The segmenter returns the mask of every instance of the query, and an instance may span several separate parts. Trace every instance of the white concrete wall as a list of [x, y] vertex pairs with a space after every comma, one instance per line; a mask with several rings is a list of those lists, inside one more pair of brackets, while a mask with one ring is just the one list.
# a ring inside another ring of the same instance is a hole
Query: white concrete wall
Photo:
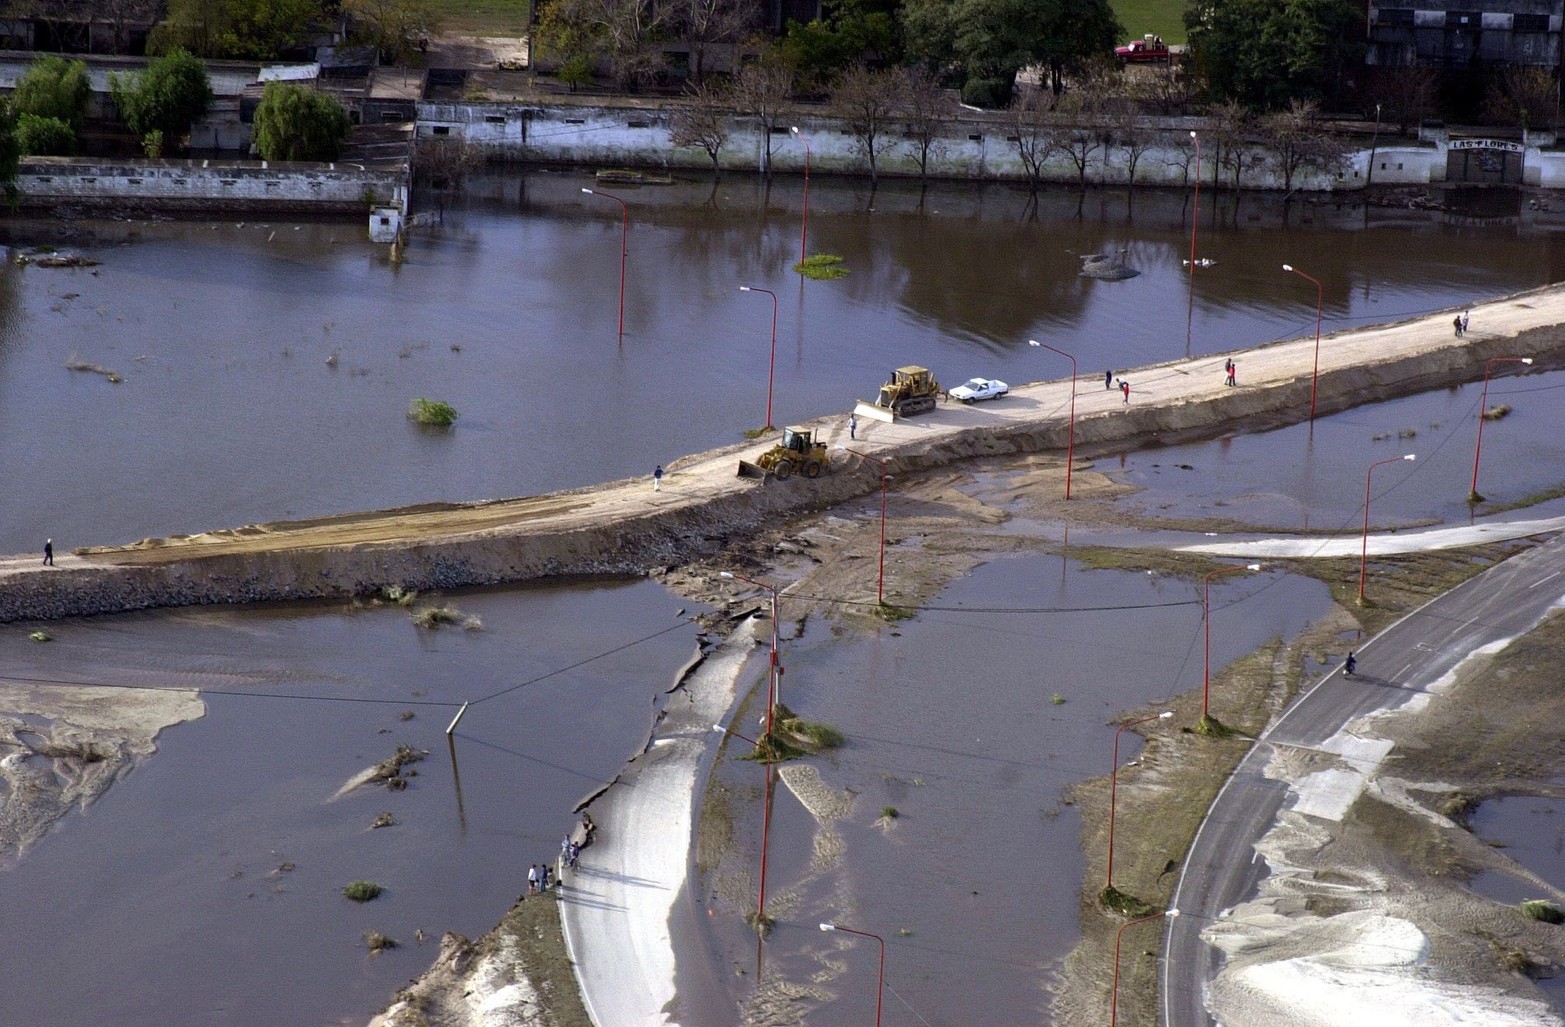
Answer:
[[[460, 138], [483, 148], [495, 159], [666, 168], [709, 169], [712, 161], [701, 147], [672, 147], [666, 107], [439, 103], [419, 102], [417, 136]], [[1027, 174], [1004, 115], [973, 111], [949, 125], [931, 148], [930, 174], [936, 178], [1025, 179]], [[1447, 142], [1442, 133], [1420, 145], [1377, 146], [1372, 184], [1420, 186], [1444, 181]], [[815, 171], [866, 174], [868, 168], [854, 137], [832, 118], [798, 117], [791, 122], [809, 142], [810, 167]], [[1150, 128], [1163, 134], [1162, 143], [1141, 155], [1136, 172], [1137, 184], [1183, 186], [1185, 158], [1177, 146], [1203, 125], [1201, 119], [1150, 118]], [[736, 118], [719, 160], [725, 170], [757, 171], [763, 166], [763, 139], [753, 118]], [[1308, 168], [1294, 178], [1295, 190], [1351, 190], [1365, 187], [1370, 154], [1368, 148], [1351, 153], [1335, 174]], [[1565, 154], [1528, 146], [1524, 171], [1526, 183], [1565, 189]], [[878, 159], [879, 171], [884, 175], [918, 176], [915, 146], [898, 125], [894, 140]], [[1128, 176], [1124, 149], [1116, 144], [1093, 154], [1087, 177], [1091, 183], [1124, 184]], [[802, 137], [785, 130], [772, 136], [772, 165], [780, 171], [801, 172], [806, 158]], [[1273, 166], [1262, 164], [1243, 171], [1242, 186], [1254, 189], [1283, 189], [1283, 175]], [[1067, 155], [1057, 153], [1047, 162], [1046, 179], [1056, 182], [1075, 181], [1079, 172]], [[1202, 181], [1212, 181], [1210, 151], [1203, 153]]]
[[403, 176], [393, 172], [369, 171], [332, 164], [292, 164], [228, 161], [94, 161], [82, 159], [36, 157], [23, 159], [16, 182], [24, 205], [41, 206], [76, 204], [105, 206], [142, 205], [177, 209], [239, 211], [289, 210], [363, 214], [376, 204], [402, 205], [405, 201]]

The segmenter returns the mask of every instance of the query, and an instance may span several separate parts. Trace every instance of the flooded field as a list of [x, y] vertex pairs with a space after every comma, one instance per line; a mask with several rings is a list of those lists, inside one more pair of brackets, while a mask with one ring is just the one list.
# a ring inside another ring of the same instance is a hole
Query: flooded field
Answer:
[[[1223, 198], [1204, 210], [1193, 306], [1186, 267], [1192, 211], [1183, 195], [1048, 192], [1034, 218], [1023, 193], [1004, 187], [811, 184], [811, 250], [843, 255], [849, 278], [804, 284], [789, 270], [799, 247], [799, 183], [732, 179], [626, 191], [631, 226], [625, 338], [617, 338], [619, 220], [612, 205], [580, 194], [586, 175], [536, 171], [480, 177], [395, 267], [354, 225], [7, 221], [0, 242], [75, 247], [103, 262], [92, 270], [0, 267], [0, 501], [0, 549], [62, 547], [389, 505], [534, 493], [649, 472], [654, 464], [735, 439], [764, 420], [771, 304], [741, 283], [778, 292], [777, 423], [846, 410], [898, 364], [925, 363], [950, 383], [979, 373], [1018, 382], [1065, 374], [1025, 345], [1034, 336], [1077, 354], [1083, 374], [1314, 332], [1314, 293], [1279, 265], [1305, 267], [1324, 282], [1326, 330], [1392, 319], [1565, 278], [1556, 234], [1526, 219], [1475, 229], [1422, 212]], [[256, 1025], [360, 1022], [429, 962], [440, 931], [481, 934], [525, 885], [525, 867], [555, 851], [572, 806], [640, 747], [668, 681], [694, 647], [677, 599], [652, 584], [577, 583], [456, 596], [485, 630], [423, 632], [397, 607], [190, 611], [57, 624], [51, 646], [0, 635], [0, 674], [18, 682], [165, 683], [204, 689], [206, 717], [164, 732], [158, 752], [3, 874], [0, 961], [30, 968], [6, 989], [17, 1022]], [[858, 795], [832, 869], [814, 866], [815, 821], [785, 793], [778, 799], [774, 866], [791, 895], [769, 957], [802, 980], [829, 954], [816, 917], [886, 929], [888, 997], [909, 1021], [958, 1025], [991, 1004], [999, 1021], [1036, 1022], [1049, 972], [1076, 938], [1079, 826], [1060, 796], [1070, 782], [1106, 772], [1113, 715], [1200, 683], [1200, 609], [1191, 584], [1036, 559], [993, 562], [953, 585], [918, 618], [864, 638], [838, 639], [815, 627], [788, 646], [786, 695], [850, 737], [822, 779]], [[1339, 528], [1358, 509], [1365, 453], [1420, 452], [1407, 479], [1377, 478], [1376, 523], [1463, 518], [1476, 385], [1344, 413], [1302, 429], [1113, 457], [1153, 513]], [[1495, 381], [1489, 396], [1516, 409], [1486, 429], [1483, 492], [1511, 502], [1559, 479], [1554, 374]], [[1266, 573], [1222, 588], [1228, 626], [1214, 641], [1214, 664], [1296, 631], [1327, 604], [1323, 586]], [[680, 947], [719, 969], [698, 979], [691, 1008], [730, 1009], [746, 995], [728, 966], [754, 957], [747, 930], [728, 916]], [[862, 951], [811, 1007], [810, 1024], [863, 1023], [871, 1001]], [[401, 743], [432, 751], [407, 792], [334, 793]], [[451, 432], [421, 432], [404, 415], [415, 396], [449, 400], [462, 415]], [[1121, 283], [1078, 277], [1081, 255], [1122, 250], [1140, 276]], [[460, 798], [442, 730], [462, 700], [493, 696], [470, 711], [458, 735]], [[361, 908], [339, 895], [353, 878], [375, 878], [388, 894]], [[404, 946], [370, 959], [360, 935], [374, 928]], [[563, 673], [550, 673], [643, 638], [641, 644]], [[887, 805], [902, 813], [888, 830], [873, 823]], [[116, 371], [119, 385], [67, 362]], [[398, 826], [369, 828], [383, 810]]]

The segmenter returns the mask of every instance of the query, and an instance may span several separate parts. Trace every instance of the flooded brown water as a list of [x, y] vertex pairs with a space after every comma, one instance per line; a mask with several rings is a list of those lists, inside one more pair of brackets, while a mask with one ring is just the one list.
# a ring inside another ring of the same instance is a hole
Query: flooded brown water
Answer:
[[[763, 419], [770, 306], [739, 283], [778, 291], [777, 422], [844, 410], [899, 364], [924, 362], [950, 381], [980, 374], [1022, 381], [1064, 374], [1025, 346], [1036, 336], [1077, 354], [1083, 375], [1185, 354], [1190, 209], [1182, 195], [1048, 192], [1034, 218], [1023, 193], [1004, 187], [863, 187], [817, 179], [811, 190], [811, 250], [841, 254], [853, 274], [835, 283], [798, 282], [798, 183], [738, 179], [627, 191], [632, 232], [625, 340], [616, 340], [618, 220], [575, 173], [536, 172], [480, 178], [395, 268], [350, 225], [7, 222], [0, 239], [13, 246], [64, 242], [104, 261], [96, 270], [0, 269], [0, 549], [32, 550], [48, 535], [65, 547], [352, 509], [538, 492], [646, 472], [658, 461], [734, 440]], [[548, 856], [573, 804], [639, 746], [667, 680], [692, 647], [688, 627], [470, 712], [459, 739], [465, 806], [459, 812], [440, 733], [451, 709], [337, 702], [345, 697], [459, 703], [671, 627], [680, 602], [653, 586], [588, 584], [463, 595], [457, 601], [486, 620], [485, 632], [420, 634], [396, 608], [197, 611], [60, 624], [50, 647], [0, 637], [0, 670], [12, 677], [109, 682], [154, 671], [181, 685], [241, 674], [259, 691], [330, 696], [325, 702], [208, 694], [208, 716], [164, 733], [160, 751], [83, 814], [70, 817], [0, 882], [0, 961], [31, 968], [5, 989], [17, 1022], [265, 1025], [360, 1022], [433, 956], [411, 934], [486, 930], [516, 895], [529, 862]], [[862, 792], [834, 877], [807, 881], [808, 815], [780, 803], [778, 872], [822, 911], [846, 893], [867, 928], [910, 929], [888, 951], [888, 973], [909, 1021], [961, 1024], [991, 996], [1007, 1022], [1037, 1022], [1045, 973], [1074, 940], [1077, 827], [1057, 799], [1067, 782], [1105, 771], [1111, 715], [1199, 681], [1198, 609], [1007, 618], [945, 610], [860, 641], [811, 636], [789, 646], [789, 693], [852, 739], [826, 776]], [[1201, 213], [1201, 253], [1189, 347], [1207, 353], [1314, 330], [1314, 296], [1279, 268], [1286, 259], [1323, 279], [1327, 330], [1398, 317], [1565, 277], [1555, 233], [1523, 221], [1473, 228], [1428, 213], [1301, 205], [1224, 198]], [[941, 605], [1071, 607], [1190, 597], [1190, 587], [1048, 561], [1004, 561], [951, 586]], [[1299, 439], [1285, 432], [1189, 451], [1226, 490], [1286, 493]], [[1223, 637], [1224, 662], [1325, 608], [1318, 586], [1265, 576], [1244, 603], [1244, 625]], [[1317, 425], [1314, 447], [1334, 461], [1310, 495], [1339, 515], [1357, 493], [1350, 465], [1381, 421], [1353, 412]], [[433, 750], [409, 792], [329, 798], [346, 778], [401, 742]], [[772, 947], [779, 965], [807, 974], [822, 944], [813, 922], [783, 924]], [[1541, 403], [1513, 397], [1539, 475], [1559, 473]], [[418, 395], [450, 400], [463, 415], [452, 433], [420, 433], [403, 416]], [[839, 981], [810, 1023], [864, 1022], [869, 991]], [[1520, 431], [1494, 429], [1496, 489], [1523, 491]], [[1122, 249], [1141, 275], [1123, 283], [1079, 278], [1080, 254]], [[1384, 420], [1456, 424], [1470, 390], [1392, 411]], [[362, 908], [337, 893], [358, 876], [378, 879], [389, 895]], [[691, 1008], [734, 1009], [743, 989], [703, 985]], [[373, 927], [406, 945], [371, 961], [358, 937]], [[905, 809], [907, 821], [885, 835], [862, 819], [885, 804]], [[64, 367], [71, 354], [122, 373], [122, 385]], [[745, 932], [719, 926], [708, 951], [719, 966]], [[1380, 505], [1388, 518], [1415, 518], [1434, 493]], [[1150, 479], [1163, 454], [1127, 457], [1127, 473]], [[383, 807], [401, 826], [368, 830]]]

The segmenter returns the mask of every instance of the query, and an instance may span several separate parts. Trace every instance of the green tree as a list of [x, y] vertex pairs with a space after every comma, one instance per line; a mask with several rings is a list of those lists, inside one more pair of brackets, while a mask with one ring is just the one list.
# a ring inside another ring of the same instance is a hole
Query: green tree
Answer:
[[110, 93], [127, 127], [141, 137], [156, 131], [161, 132], [166, 139], [177, 140], [187, 135], [192, 124], [206, 113], [213, 95], [207, 73], [201, 61], [181, 48], [152, 60], [144, 71], [133, 76], [110, 75]]
[[343, 0], [342, 6], [360, 27], [358, 37], [377, 46], [395, 64], [408, 63], [412, 58], [439, 29], [439, 18], [432, 0]]
[[874, 66], [887, 66], [901, 63], [904, 52], [901, 29], [902, 0], [823, 0], [820, 18], [807, 23], [789, 21], [783, 47], [785, 55], [804, 79], [816, 82], [826, 81], [858, 62]]
[[1290, 100], [1330, 98], [1340, 92], [1347, 70], [1361, 63], [1364, 50], [1361, 10], [1349, 0], [1193, 0], [1184, 15], [1189, 34], [1190, 55], [1215, 100], [1235, 99], [1254, 111], [1283, 108]]
[[45, 117], [30, 113], [21, 113], [17, 119], [15, 135], [20, 152], [25, 155], [71, 156], [78, 151], [76, 131], [63, 120], [55, 117]]
[[8, 201], [14, 201], [17, 194], [15, 181], [20, 161], [22, 155], [16, 133], [16, 118], [6, 105], [0, 104], [0, 182]]
[[18, 81], [10, 101], [12, 111], [19, 117], [26, 115], [63, 122], [73, 132], [81, 126], [91, 94], [91, 87], [85, 61], [71, 61], [59, 56], [51, 55], [40, 58]]
[[270, 59], [305, 43], [314, 25], [323, 18], [322, 0], [169, 0], [167, 17], [155, 29], [148, 43], [149, 51], [156, 54], [183, 48], [201, 57], [218, 58]]
[[[1107, 0], [907, 0], [905, 26], [909, 52], [936, 67], [959, 65], [968, 79], [986, 83], [992, 105], [1008, 105], [1017, 73], [1026, 66], [1041, 65], [1049, 71], [1049, 86], [1057, 96], [1062, 92], [1066, 76], [1080, 72], [1112, 52], [1122, 30]], [[979, 91], [963, 89], [965, 97], [976, 98]]]
[[335, 98], [325, 93], [293, 83], [268, 82], [254, 116], [254, 138], [262, 159], [282, 161], [334, 161], [350, 132], [350, 122], [347, 114]]

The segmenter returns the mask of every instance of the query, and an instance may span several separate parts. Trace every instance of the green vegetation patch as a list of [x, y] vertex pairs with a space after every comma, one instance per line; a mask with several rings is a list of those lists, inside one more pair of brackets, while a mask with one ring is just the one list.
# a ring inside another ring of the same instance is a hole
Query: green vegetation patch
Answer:
[[1132, 919], [1151, 916], [1157, 909], [1138, 897], [1123, 892], [1112, 886], [1108, 886], [1101, 890], [1098, 897], [1100, 905], [1107, 910]]
[[366, 880], [355, 880], [343, 888], [343, 893], [345, 897], [356, 902], [367, 902], [373, 900], [383, 893], [383, 888], [374, 882]]
[[448, 402], [431, 400], [423, 397], [418, 397], [411, 402], [408, 414], [409, 419], [422, 426], [435, 427], [450, 427], [459, 416], [456, 410]]
[[1126, 33], [1123, 42], [1138, 38], [1148, 33], [1161, 35], [1167, 44], [1184, 44], [1188, 38], [1183, 22], [1184, 5], [1163, 0], [1111, 0], [1111, 7]]
[[1517, 908], [1525, 916], [1531, 919], [1551, 924], [1558, 924], [1565, 923], [1565, 911], [1555, 904], [1546, 900], [1536, 899], [1522, 901]]
[[830, 280], [845, 277], [851, 272], [843, 266], [844, 260], [840, 256], [825, 254], [815, 254], [794, 265], [793, 271], [815, 280]]

